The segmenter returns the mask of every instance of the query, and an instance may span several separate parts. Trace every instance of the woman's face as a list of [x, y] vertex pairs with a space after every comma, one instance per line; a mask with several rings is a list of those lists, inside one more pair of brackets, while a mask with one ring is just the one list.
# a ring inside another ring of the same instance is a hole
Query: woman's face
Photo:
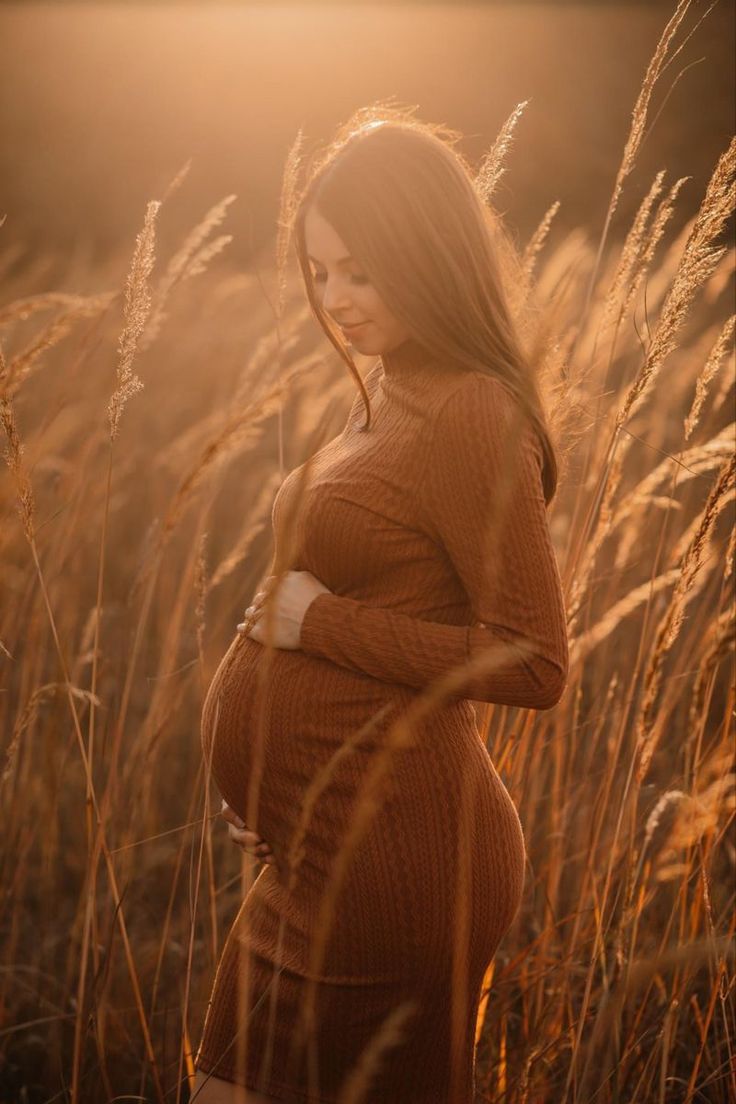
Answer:
[[[371, 356], [389, 352], [410, 336], [409, 331], [390, 311], [362, 270], [358, 261], [349, 256], [347, 248], [330, 223], [328, 223], [313, 204], [306, 212], [304, 224], [305, 239], [318, 300], [322, 308], [341, 328], [345, 338], [360, 354]], [[349, 328], [354, 322], [360, 324], [354, 329]]]

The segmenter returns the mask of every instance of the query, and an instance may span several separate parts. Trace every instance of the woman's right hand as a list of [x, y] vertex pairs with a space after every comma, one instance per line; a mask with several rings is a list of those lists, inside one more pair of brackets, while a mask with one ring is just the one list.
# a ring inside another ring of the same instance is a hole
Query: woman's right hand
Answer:
[[255, 832], [246, 828], [243, 821], [223, 798], [221, 809], [221, 814], [228, 823], [228, 833], [231, 839], [239, 845], [244, 850], [254, 855], [258, 860], [275, 866], [275, 860], [270, 846]]

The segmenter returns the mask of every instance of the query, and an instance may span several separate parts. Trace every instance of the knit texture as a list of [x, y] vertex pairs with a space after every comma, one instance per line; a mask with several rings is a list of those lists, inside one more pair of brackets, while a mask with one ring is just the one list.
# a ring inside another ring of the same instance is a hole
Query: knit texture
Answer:
[[[544, 710], [559, 701], [567, 678], [568, 650], [560, 579], [548, 526], [541, 479], [542, 452], [535, 432], [505, 385], [488, 375], [440, 363], [411, 339], [380, 359], [365, 378], [374, 420], [366, 433], [361, 396], [357, 396], [343, 431], [314, 457], [308, 488], [296, 510], [300, 468], [285, 478], [273, 505], [274, 559], [284, 547], [296, 548], [290, 568], [310, 571], [331, 590], [313, 599], [303, 620], [299, 650], [269, 649], [248, 637], [237, 636], [220, 663], [206, 697], [202, 719], [202, 748], [220, 792], [245, 821], [271, 844], [277, 865], [263, 867], [239, 910], [220, 957], [196, 1063], [200, 1069], [285, 1101], [347, 1102], [356, 1068], [363, 1070], [365, 1104], [471, 1104], [474, 1087], [474, 1033], [484, 974], [521, 901], [525, 847], [517, 813], [479, 735], [473, 699]], [[360, 805], [361, 789], [385, 751], [392, 725], [427, 687], [451, 671], [478, 660], [486, 665], [473, 671], [414, 725], [410, 742], [391, 750], [381, 791], [343, 869], [323, 956], [315, 970], [314, 948], [321, 910]], [[309, 793], [306, 827], [302, 808], [311, 784], [329, 764], [329, 778]], [[296, 866], [288, 864], [296, 831], [304, 834]]]

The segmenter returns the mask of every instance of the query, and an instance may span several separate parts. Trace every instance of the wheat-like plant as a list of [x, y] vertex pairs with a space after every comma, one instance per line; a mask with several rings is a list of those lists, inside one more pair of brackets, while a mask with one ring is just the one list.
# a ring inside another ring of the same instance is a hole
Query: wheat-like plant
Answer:
[[475, 178], [475, 185], [484, 202], [489, 202], [501, 178], [506, 171], [504, 162], [511, 145], [516, 126], [529, 100], [524, 100], [517, 105], [503, 125], [490, 149], [484, 157], [480, 165]]
[[119, 341], [119, 359], [117, 367], [117, 386], [111, 397], [108, 407], [111, 440], [114, 441], [118, 434], [120, 418], [128, 399], [143, 388], [143, 383], [133, 370], [133, 364], [151, 308], [151, 294], [148, 281], [155, 259], [155, 220], [161, 205], [159, 201], [152, 201], [148, 204], [143, 227], [136, 240], [136, 246], [125, 288], [125, 325]]
[[[341, 427], [357, 388], [314, 322], [288, 255], [304, 139], [301, 129], [287, 153], [275, 233], [243, 273], [221, 228], [235, 196], [208, 203], [194, 228], [185, 223], [169, 256], [159, 242], [161, 207], [175, 230], [188, 162], [147, 210], [136, 243], [83, 274], [84, 295], [70, 279], [49, 288], [50, 256], [28, 256], [11, 240], [0, 258], [0, 412], [4, 449], [0, 488], [6, 508], [0, 530], [0, 1009], [1, 1077], [8, 1099], [52, 1099], [62, 1091], [76, 1104], [116, 1099], [183, 1100], [193, 1081], [196, 1046], [224, 936], [259, 871], [231, 845], [216, 813], [220, 800], [198, 742], [203, 693], [254, 589], [274, 591], [297, 558], [298, 519], [318, 449]], [[524, 900], [484, 979], [475, 1027], [477, 1100], [508, 1104], [729, 1103], [736, 1096], [733, 938], [736, 792], [733, 764], [736, 622], [732, 593], [736, 549], [733, 396], [733, 246], [726, 237], [733, 211], [736, 143], [718, 159], [702, 195], [692, 195], [699, 163], [669, 185], [663, 168], [641, 180], [637, 162], [669, 94], [664, 84], [686, 42], [685, 18], [696, 7], [681, 0], [663, 30], [637, 98], [600, 236], [579, 225], [561, 229], [554, 200], [519, 254], [515, 295], [530, 361], [537, 366], [561, 460], [559, 489], [548, 515], [563, 579], [570, 640], [569, 686], [554, 709], [537, 711], [476, 702], [478, 732], [520, 812], [528, 855]], [[350, 766], [381, 726], [381, 746], [355, 794], [353, 816], [333, 856], [305, 969], [314, 978], [326, 966], [349, 866], [390, 790], [397, 755], [416, 744], [424, 722], [474, 676], [527, 654], [522, 640], [515, 651], [507, 642], [394, 708], [382, 707], [317, 765], [294, 812], [285, 883], [295, 893], [306, 875], [309, 835], [336, 773]], [[397, 1003], [356, 1055], [337, 1096], [343, 1104], [370, 1101], [374, 1080], [411, 1036], [413, 1007]], [[469, 869], [485, 859], [447, 840], [456, 886], [451, 1032], [458, 1031], [464, 1004]], [[246, 1065], [249, 1016], [262, 1011], [273, 1032], [256, 1064], [275, 1073], [273, 1038], [284, 982], [282, 917], [272, 982], [243, 1013], [245, 1027], [226, 1056]], [[491, 198], [500, 180], [526, 99], [491, 141], [477, 178], [478, 193]], [[254, 765], [246, 801], [256, 826], [267, 777], [267, 715], [252, 717]], [[285, 473], [301, 467], [278, 558], [269, 543], [271, 505]], [[304, 1006], [289, 1029], [297, 1050], [319, 1021], [318, 990], [308, 985]], [[354, 118], [406, 118], [414, 111], [380, 101]], [[266, 683], [282, 657], [274, 646], [268, 637], [258, 675]], [[463, 833], [473, 817], [473, 794], [463, 796]], [[626, 221], [622, 199], [630, 186], [640, 189]], [[493, 518], [513, 486], [500, 486]], [[251, 967], [243, 954], [242, 1004]]]

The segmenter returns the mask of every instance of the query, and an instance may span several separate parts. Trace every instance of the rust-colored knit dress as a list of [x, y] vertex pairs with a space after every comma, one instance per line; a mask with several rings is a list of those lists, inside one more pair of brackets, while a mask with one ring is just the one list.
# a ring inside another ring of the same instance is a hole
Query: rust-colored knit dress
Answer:
[[[300, 650], [269, 649], [246, 635], [236, 637], [217, 669], [205, 702], [202, 723], [203, 750], [223, 798], [272, 846], [277, 866], [263, 866], [236, 918], [220, 957], [196, 1067], [283, 1101], [380, 1104], [472, 1104], [474, 1083], [474, 1033], [484, 974], [521, 901], [525, 847], [518, 816], [480, 737], [472, 699], [544, 710], [559, 701], [567, 677], [568, 649], [560, 579], [547, 521], [538, 438], [505, 386], [485, 373], [443, 365], [412, 339], [380, 358], [364, 379], [372, 403], [372, 428], [361, 433], [365, 407], [357, 395], [344, 431], [318, 452], [296, 520], [297, 550], [289, 569], [310, 571], [330, 590], [312, 601], [302, 623]], [[415, 724], [411, 739], [392, 751], [379, 795], [357, 840], [348, 839], [362, 788], [385, 749], [392, 725], [434, 680], [483, 651], [522, 636], [534, 655], [508, 644], [502, 666], [472, 677]], [[282, 483], [272, 509], [275, 549], [282, 549], [301, 474], [298, 468]], [[322, 954], [313, 958], [322, 909], [333, 885], [338, 884]], [[256, 777], [257, 815], [247, 819], [248, 787]], [[339, 878], [339, 851], [350, 843]], [[309, 788], [328, 763], [328, 775]]]

